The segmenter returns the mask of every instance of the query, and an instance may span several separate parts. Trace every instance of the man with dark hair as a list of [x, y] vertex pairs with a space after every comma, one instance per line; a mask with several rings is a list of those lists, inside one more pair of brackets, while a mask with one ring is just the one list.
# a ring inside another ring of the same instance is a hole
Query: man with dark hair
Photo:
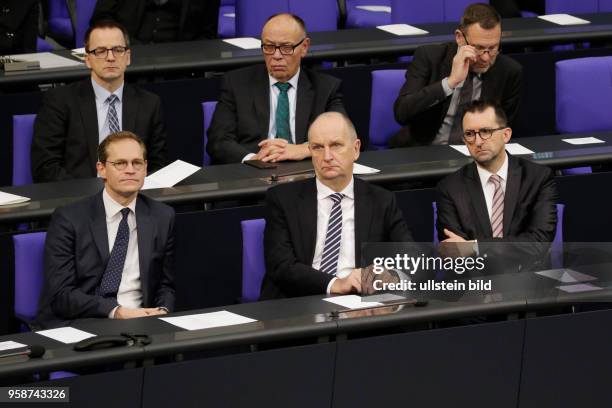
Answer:
[[265, 65], [257, 65], [229, 72], [224, 75], [218, 103], [208, 133], [207, 150], [214, 163], [237, 163], [251, 159], [273, 162], [289, 160], [300, 160], [310, 157], [306, 137], [308, 127], [321, 112], [332, 111], [344, 112], [340, 89], [341, 81], [333, 77], [311, 71], [300, 66], [302, 58], [307, 54], [310, 43], [302, 18], [291, 14], [280, 14], [270, 17], [263, 27], [261, 38]]
[[113, 21], [99, 21], [89, 28], [85, 37], [86, 56], [84, 61], [92, 73], [89, 78], [47, 92], [36, 119], [31, 151], [31, 165], [34, 182], [45, 182], [96, 176], [96, 147], [108, 134], [122, 130], [133, 131], [143, 139], [149, 153], [149, 168], [152, 173], [165, 165], [166, 135], [160, 100], [158, 96], [126, 83], [124, 79], [125, 71], [131, 60], [128, 34], [124, 27]]
[[[463, 139], [474, 161], [445, 178], [438, 184], [437, 215], [437, 229], [442, 242], [463, 242], [467, 241], [490, 242], [518, 243], [516, 249], [530, 253], [536, 256], [544, 252], [554, 237], [557, 222], [556, 209], [558, 194], [551, 169], [522, 158], [512, 156], [504, 150], [512, 135], [512, 129], [508, 127], [505, 113], [498, 104], [480, 101], [476, 101], [467, 106], [463, 120]], [[527, 246], [523, 243], [533, 243]]]
[[97, 171], [104, 180], [104, 189], [100, 193], [56, 210], [51, 219], [45, 245], [45, 277], [39, 305], [38, 323], [45, 328], [69, 325], [72, 320], [84, 318], [106, 318], [125, 319], [166, 313], [174, 308], [174, 209], [139, 194], [147, 172], [146, 146], [134, 133], [122, 131], [110, 135], [99, 145]]
[[390, 141], [391, 147], [396, 147], [437, 144], [461, 144], [462, 133], [461, 124], [465, 105], [476, 99], [495, 100], [502, 105], [512, 124], [517, 113], [521, 89], [522, 68], [518, 63], [510, 58], [500, 54], [501, 28], [501, 18], [494, 8], [486, 4], [476, 3], [466, 7], [459, 27], [455, 32], [455, 42], [444, 44], [421, 46], [415, 52], [414, 59], [408, 68], [405, 83], [401, 89], [394, 105], [395, 119], [404, 126]]

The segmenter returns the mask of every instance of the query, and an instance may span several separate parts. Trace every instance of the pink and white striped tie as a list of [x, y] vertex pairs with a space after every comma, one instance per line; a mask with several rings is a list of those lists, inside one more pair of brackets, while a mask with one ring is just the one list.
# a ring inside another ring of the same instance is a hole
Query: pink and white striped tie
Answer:
[[489, 180], [493, 183], [495, 188], [493, 198], [491, 216], [491, 226], [493, 234], [493, 238], [503, 238], [503, 223], [504, 201], [504, 192], [502, 188], [501, 179], [497, 174], [491, 175]]

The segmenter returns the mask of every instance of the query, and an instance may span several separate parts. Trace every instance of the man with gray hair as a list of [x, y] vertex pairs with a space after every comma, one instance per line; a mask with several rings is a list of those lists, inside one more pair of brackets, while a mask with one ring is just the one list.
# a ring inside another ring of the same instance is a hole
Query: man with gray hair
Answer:
[[317, 294], [339, 294], [362, 293], [361, 267], [368, 265], [361, 265], [361, 244], [368, 242], [412, 242], [412, 236], [397, 205], [393, 193], [353, 177], [353, 164], [359, 156], [360, 146], [353, 124], [344, 114], [333, 112], [320, 114], [308, 129], [308, 147], [311, 154], [316, 178], [274, 186], [268, 190], [265, 241], [266, 274], [263, 281], [261, 299], [303, 296]]

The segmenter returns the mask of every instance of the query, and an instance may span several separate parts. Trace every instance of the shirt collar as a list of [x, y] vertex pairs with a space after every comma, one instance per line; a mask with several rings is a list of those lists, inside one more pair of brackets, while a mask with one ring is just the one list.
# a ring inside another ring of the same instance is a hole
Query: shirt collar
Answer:
[[[292, 88], [297, 89], [299, 76], [300, 74], [301, 67], [298, 67], [297, 73], [286, 82], [290, 83]], [[268, 75], [269, 77], [269, 83], [270, 87], [272, 87], [279, 81], [270, 75]]]
[[[111, 218], [118, 214], [122, 209], [127, 208], [113, 200], [110, 196], [105, 188], [102, 194], [103, 202], [107, 218]], [[136, 200], [135, 198], [133, 201], [126, 206], [131, 210], [131, 212], [135, 214]]]
[[[488, 183], [491, 175], [493, 174], [476, 163], [476, 165], [479, 177], [483, 186]], [[496, 174], [501, 178], [504, 182], [507, 181], [508, 171], [508, 155], [509, 154], [505, 153], [505, 159], [502, 165]]]
[[[317, 199], [320, 200], [328, 197], [336, 192], [334, 191], [324, 184], [317, 178], [316, 179], [317, 195]], [[354, 200], [354, 179], [352, 176], [349, 183], [341, 192], [344, 196]]]
[[[104, 103], [111, 94], [108, 90], [101, 86], [92, 78], [91, 80], [96, 100], [101, 103]], [[123, 82], [112, 94], [116, 95], [121, 103], [122, 101], [122, 97], [124, 86]]]

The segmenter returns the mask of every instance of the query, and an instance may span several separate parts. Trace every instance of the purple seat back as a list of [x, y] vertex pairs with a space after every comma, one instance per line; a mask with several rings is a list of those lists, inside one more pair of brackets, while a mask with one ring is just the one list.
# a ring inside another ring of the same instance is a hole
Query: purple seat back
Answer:
[[391, 7], [391, 0], [346, 0], [346, 21], [345, 26], [348, 28], [357, 28], [374, 27], [380, 25], [386, 25], [391, 23], [391, 13], [379, 11], [370, 11], [357, 8], [357, 6], [373, 6], [371, 5]]
[[251, 220], [245, 220], [241, 221], [243, 244], [242, 277], [242, 302], [253, 302], [259, 300], [260, 291], [263, 278], [265, 274], [264, 246], [263, 243], [264, 239], [265, 219], [253, 219]]
[[612, 0], [599, 0], [598, 9], [599, 12], [612, 12]]
[[49, 12], [48, 21], [48, 30], [52, 37], [56, 36], [62, 39], [71, 40], [74, 34], [69, 12], [65, 0], [48, 0], [48, 8]]
[[236, 33], [235, 24], [235, 7], [232, 3], [232, 5], [221, 5], [219, 9], [218, 24], [218, 36], [221, 38], [230, 38], [235, 37], [235, 31]]
[[395, 120], [393, 109], [393, 104], [398, 95], [400, 89], [404, 83], [406, 70], [376, 70], [371, 72], [372, 78], [372, 87], [370, 109], [369, 147], [373, 149], [383, 149], [387, 148], [390, 137], [395, 133], [400, 130], [401, 127]]
[[612, 130], [612, 117], [609, 106], [612, 99], [612, 56], [574, 59], [556, 62], [556, 120], [557, 130], [561, 133], [608, 131]]
[[208, 101], [202, 103], [203, 115], [203, 147], [204, 151], [203, 160], [203, 165], [207, 166], [211, 164], [211, 160], [206, 149], [207, 143], [208, 138], [207, 133], [216, 107], [217, 101]]
[[96, 0], [76, 0], [76, 18], [75, 39], [76, 47], [79, 48], [84, 46], [84, 36], [89, 26], [89, 23], [96, 5]]
[[582, 0], [578, 1], [574, 0], [546, 0], [545, 5], [545, 14], [553, 14], [566, 13], [570, 14], [589, 13], [593, 13], [598, 12], [598, 0]]
[[299, 16], [303, 19], [309, 32], [320, 31], [331, 31], [337, 29], [338, 12], [338, 6], [336, 0], [311, 0], [307, 1], [301, 0], [236, 0], [236, 36], [241, 37], [245, 36], [260, 37], [263, 26], [266, 20], [273, 14], [290, 12]]
[[32, 184], [30, 152], [36, 114], [28, 114], [24, 115], [13, 115], [13, 158], [12, 156], [13, 166], [12, 183], [14, 186]]
[[[466, 7], [474, 2], [473, 0], [430, 0], [426, 1], [422, 0], [415, 1], [395, 0], [391, 0], [392, 4], [391, 23], [398, 23], [414, 24], [427, 23], [452, 22], [458, 23]], [[490, 3], [487, 1], [480, 1], [486, 3]]]
[[37, 313], [38, 301], [42, 287], [44, 274], [43, 261], [46, 232], [38, 232], [24, 234], [14, 235], [13, 238], [15, 254], [15, 274], [14, 311], [16, 316], [20, 319], [26, 322], [30, 322], [34, 320]]

